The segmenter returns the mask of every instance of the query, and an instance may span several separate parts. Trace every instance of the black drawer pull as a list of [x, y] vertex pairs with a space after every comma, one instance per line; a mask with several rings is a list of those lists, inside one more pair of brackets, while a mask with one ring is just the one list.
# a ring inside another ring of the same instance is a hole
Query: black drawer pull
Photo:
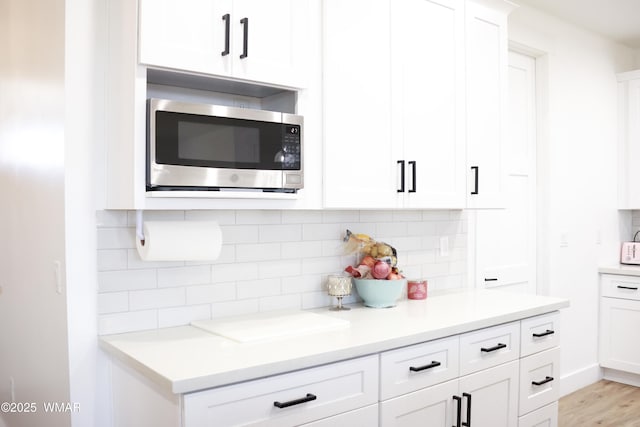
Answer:
[[225, 21], [225, 49], [221, 52], [221, 56], [225, 56], [229, 54], [230, 52], [230, 14], [226, 13], [228, 14], [226, 14], [222, 16], [222, 20]]
[[310, 393], [307, 393], [306, 397], [301, 398], [285, 402], [281, 402], [277, 401], [274, 402], [274, 406], [278, 407], [279, 408], [284, 408], [304, 403], [312, 401], [317, 399], [317, 396]]
[[484, 280], [485, 282], [494, 281], [498, 281], [498, 278], [485, 278]]
[[554, 334], [556, 332], [553, 330], [548, 330], [548, 328], [545, 332], [541, 333], [532, 333], [533, 337], [538, 338]]
[[634, 290], [638, 290], [638, 287], [633, 287], [618, 285], [617, 288], [621, 289]]
[[247, 17], [240, 19], [241, 26], [242, 24], [243, 26], [243, 52], [239, 57], [240, 59], [244, 59], [248, 57], [248, 40], [249, 22]]
[[536, 381], [532, 381], [532, 385], [539, 386], [543, 385], [550, 382], [554, 380], [554, 378], [549, 376], [546, 376], [544, 380], [538, 382]]
[[436, 367], [441, 365], [441, 363], [437, 361], [432, 361], [430, 364], [418, 367], [417, 367], [412, 366], [408, 369], [413, 372], [418, 372], [432, 368]]
[[488, 348], [481, 348], [481, 351], [484, 352], [491, 352], [499, 350], [507, 347], [507, 345], [502, 343], [500, 343], [496, 345], [496, 346]]
[[466, 397], [467, 399], [467, 407], [466, 422], [462, 422], [462, 427], [471, 427], [471, 394], [467, 393], [463, 393], [463, 398]]

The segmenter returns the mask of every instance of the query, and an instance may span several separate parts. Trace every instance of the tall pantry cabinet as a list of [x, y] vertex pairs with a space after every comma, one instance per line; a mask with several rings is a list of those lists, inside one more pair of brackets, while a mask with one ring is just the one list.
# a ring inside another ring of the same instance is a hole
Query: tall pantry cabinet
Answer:
[[505, 1], [455, 0], [378, 0], [367, 2], [352, 0], [344, 2], [324, 2], [323, 10], [324, 124], [324, 206], [335, 208], [470, 208], [500, 207], [504, 172], [503, 141], [505, 120], [507, 48], [506, 17], [513, 5]]

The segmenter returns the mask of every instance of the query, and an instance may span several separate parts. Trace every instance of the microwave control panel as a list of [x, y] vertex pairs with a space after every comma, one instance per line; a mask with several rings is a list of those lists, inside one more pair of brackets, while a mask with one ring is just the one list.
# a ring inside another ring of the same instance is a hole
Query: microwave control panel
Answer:
[[289, 170], [297, 170], [301, 169], [301, 145], [300, 126], [296, 125], [285, 125], [285, 130], [283, 142], [284, 161], [283, 168]]

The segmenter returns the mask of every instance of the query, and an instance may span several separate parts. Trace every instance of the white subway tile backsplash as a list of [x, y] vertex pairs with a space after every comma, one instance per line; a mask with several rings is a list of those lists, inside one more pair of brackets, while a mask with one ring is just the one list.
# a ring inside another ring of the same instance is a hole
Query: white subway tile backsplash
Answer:
[[208, 265], [204, 265], [200, 266], [192, 266], [157, 269], [159, 287], [169, 287], [195, 285], [211, 283], [211, 267]]
[[202, 220], [207, 221], [217, 221], [219, 225], [230, 225], [235, 224], [235, 217], [236, 219], [235, 211], [231, 210], [221, 210], [217, 211], [211, 210], [199, 210], [195, 211], [185, 211], [185, 220], [190, 221], [198, 221]]
[[281, 246], [281, 255], [283, 259], [321, 257], [324, 253], [323, 247], [324, 242], [318, 241], [303, 241], [301, 242], [284, 242]]
[[104, 249], [102, 250], [98, 250], [97, 263], [98, 271], [124, 270], [127, 269], [127, 249]]
[[236, 316], [255, 313], [259, 312], [259, 300], [256, 298], [250, 299], [230, 301], [212, 304], [212, 318], [222, 318], [232, 316]]
[[237, 282], [237, 298], [240, 299], [279, 295], [281, 292], [281, 283], [280, 279], [275, 278], [271, 279], [262, 279], [258, 280]]
[[261, 279], [276, 278], [280, 278], [288, 276], [299, 276], [302, 272], [302, 260], [298, 259], [290, 260], [267, 261], [258, 263], [258, 277]]
[[302, 271], [306, 274], [328, 274], [342, 271], [346, 266], [341, 264], [340, 257], [324, 257], [320, 258], [310, 258], [302, 260]]
[[282, 224], [292, 224], [315, 223], [322, 223], [322, 211], [308, 211], [289, 210], [285, 211], [282, 211]]
[[232, 301], [236, 299], [236, 285], [233, 281], [229, 283], [222, 283], [209, 285], [191, 286], [186, 288], [186, 304], [191, 305], [202, 303], [209, 303], [225, 301]]
[[278, 224], [282, 223], [282, 215], [281, 211], [275, 210], [250, 210], [244, 211], [240, 210], [236, 212], [236, 224]]
[[157, 281], [156, 270], [153, 269], [149, 270], [128, 270], [116, 271], [98, 272], [98, 286], [99, 292], [110, 292], [134, 290], [148, 289], [157, 287]]
[[131, 228], [99, 228], [97, 231], [97, 249], [123, 249], [134, 248], [136, 247], [135, 236], [135, 229]]
[[254, 262], [252, 263], [243, 263], [223, 264], [213, 265], [212, 270], [212, 278], [214, 283], [235, 281], [242, 280], [252, 280], [258, 278], [258, 264]]
[[131, 311], [168, 307], [180, 306], [184, 305], [186, 301], [185, 294], [185, 290], [181, 288], [168, 288], [164, 289], [158, 289], [135, 291], [131, 291], [129, 294], [129, 306]]
[[195, 320], [205, 320], [211, 318], [211, 307], [208, 303], [201, 305], [167, 308], [158, 310], [158, 327], [162, 328], [185, 325]]
[[222, 237], [222, 241], [226, 244], [251, 243], [259, 243], [259, 225], [226, 225], [221, 227]]
[[264, 297], [259, 299], [259, 308], [260, 312], [269, 311], [291, 309], [302, 309], [301, 296], [298, 294], [291, 294], [289, 295], [285, 295], [268, 297]]
[[302, 226], [298, 224], [294, 224], [292, 225], [263, 225], [259, 226], [259, 241], [264, 243], [279, 242], [296, 242], [301, 240], [302, 236]]
[[145, 310], [143, 311], [132, 311], [123, 313], [99, 315], [98, 324], [99, 335], [114, 334], [158, 328], [158, 314], [157, 310]]
[[281, 258], [281, 246], [277, 243], [263, 243], [261, 244], [244, 244], [236, 246], [236, 258], [238, 262], [244, 262], [268, 260], [276, 260]]
[[[427, 278], [431, 290], [465, 286], [467, 271], [467, 214], [463, 211], [440, 211], [398, 210], [391, 211], [355, 210], [300, 211], [296, 210], [203, 210], [199, 211], [145, 211], [145, 220], [197, 221], [214, 220], [220, 222], [224, 242], [220, 256], [216, 261], [145, 262], [140, 259], [135, 248], [135, 211], [98, 211], [97, 216], [99, 296], [98, 303], [100, 335], [189, 324], [194, 319], [218, 318], [279, 309], [308, 309], [335, 305], [337, 301], [326, 294], [324, 283], [328, 274], [342, 272], [346, 266], [356, 264], [356, 254], [343, 255], [343, 238], [347, 229], [355, 233], [364, 233], [394, 246], [398, 251], [399, 267], [408, 278]], [[449, 256], [439, 256], [440, 239], [443, 235], [449, 239]], [[354, 288], [351, 296], [344, 299], [347, 304], [360, 300]], [[640, 212], [635, 212], [633, 220], [640, 225]]]
[[129, 310], [129, 292], [110, 292], [108, 293], [102, 293], [98, 295], [98, 314], [105, 314], [112, 313], [125, 312]]

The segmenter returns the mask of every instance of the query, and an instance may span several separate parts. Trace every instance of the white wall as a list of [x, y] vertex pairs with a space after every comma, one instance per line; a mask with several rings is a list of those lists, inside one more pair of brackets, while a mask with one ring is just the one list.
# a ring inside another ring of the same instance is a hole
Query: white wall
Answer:
[[[539, 131], [539, 155], [538, 160], [542, 234], [539, 251], [539, 262], [543, 269], [537, 278], [550, 295], [569, 298], [572, 306], [562, 312], [563, 336], [561, 370], [563, 380], [561, 392], [565, 394], [598, 379], [600, 372], [597, 361], [598, 266], [617, 262], [620, 233], [620, 216], [617, 210], [617, 112], [616, 73], [633, 69], [635, 52], [524, 5], [511, 14], [509, 21], [509, 39], [538, 52], [539, 71], [537, 78], [543, 93], [540, 119], [543, 126]], [[560, 245], [566, 239], [567, 245]]]
[[101, 108], [104, 95], [101, 69], [105, 60], [98, 47], [101, 43], [104, 29], [104, 0], [65, 0], [65, 176], [65, 229], [67, 276], [67, 300], [68, 314], [70, 402], [80, 404], [80, 410], [71, 413], [73, 427], [110, 425], [111, 416], [106, 386], [107, 380], [105, 356], [98, 350], [97, 335], [97, 265], [95, 253], [96, 248], [95, 193], [97, 175], [94, 169], [100, 139], [104, 114]]
[[[145, 212], [145, 219], [186, 220], [217, 220], [221, 225], [224, 243], [220, 258], [212, 263], [182, 262], [141, 262], [135, 247], [135, 212], [119, 211], [98, 211], [99, 328], [100, 334], [107, 334], [188, 324], [191, 320], [214, 318], [280, 309], [306, 309], [325, 306], [333, 303], [321, 286], [327, 274], [339, 272], [355, 261], [355, 256], [342, 256], [342, 238], [347, 228], [357, 233], [366, 233], [395, 247], [398, 251], [398, 265], [409, 278], [427, 278], [430, 289], [457, 288], [466, 284], [466, 213], [462, 211], [292, 211], [223, 210], [219, 211], [167, 211]], [[440, 236], [449, 238], [449, 256], [439, 256]], [[354, 295], [348, 301], [356, 300]]]
[[[64, 52], [65, 1], [5, 0], [0, 3], [0, 133], [0, 244], [0, 372], [0, 402], [11, 401], [10, 379], [14, 380], [15, 402], [33, 402], [38, 405], [35, 413], [0, 414], [6, 424], [12, 427], [31, 426], [69, 426], [70, 413], [46, 413], [43, 407], [44, 402], [68, 402], [70, 398], [67, 338], [67, 303], [65, 295], [64, 140], [65, 71]], [[60, 267], [57, 279], [54, 266], [57, 262]], [[62, 288], [60, 293], [56, 290], [58, 280]]]

